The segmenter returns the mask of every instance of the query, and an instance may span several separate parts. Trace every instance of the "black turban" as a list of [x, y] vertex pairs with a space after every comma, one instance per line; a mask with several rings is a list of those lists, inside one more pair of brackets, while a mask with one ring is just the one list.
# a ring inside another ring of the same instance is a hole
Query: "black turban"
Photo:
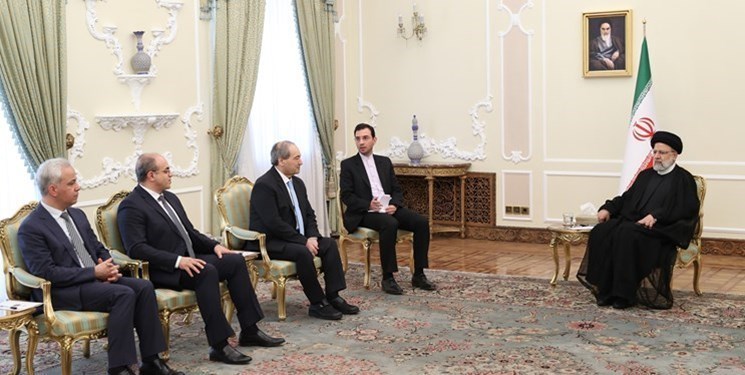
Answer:
[[678, 154], [682, 153], [683, 146], [682, 141], [679, 136], [669, 132], [663, 131], [656, 131], [651, 140], [651, 147], [654, 148], [654, 145], [659, 142], [667, 145], [674, 149]]

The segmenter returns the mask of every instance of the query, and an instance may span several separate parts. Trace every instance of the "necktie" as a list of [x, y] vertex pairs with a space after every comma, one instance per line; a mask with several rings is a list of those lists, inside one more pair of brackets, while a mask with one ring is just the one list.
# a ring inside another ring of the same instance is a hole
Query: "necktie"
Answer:
[[297, 224], [297, 229], [300, 233], [304, 235], [304, 224], [297, 197], [292, 180], [290, 180], [286, 183], [289, 189]]
[[186, 244], [188, 255], [193, 258], [196, 256], [193, 250], [192, 243], [188, 234], [173, 210], [167, 202], [164, 197], [164, 195], [160, 195], [158, 199], [164, 208], [166, 212], [177, 228], [181, 236]]
[[68, 212], [64, 211], [61, 216], [65, 221], [66, 226], [70, 237], [70, 240], [78, 257], [82, 263], [82, 267], [95, 267], [95, 263], [91, 255], [87, 251], [85, 247], [84, 243], [82, 239], [76, 230]]

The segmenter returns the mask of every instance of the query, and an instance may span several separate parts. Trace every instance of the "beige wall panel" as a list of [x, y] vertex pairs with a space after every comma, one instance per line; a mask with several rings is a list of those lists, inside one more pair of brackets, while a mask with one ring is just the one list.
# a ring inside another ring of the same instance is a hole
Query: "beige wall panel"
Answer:
[[[163, 44], [152, 61], [157, 71], [156, 75], [142, 90], [139, 109], [133, 102], [132, 92], [127, 84], [120, 82], [115, 70], [117, 59], [104, 42], [95, 38], [88, 30], [86, 1], [71, 1], [67, 5], [68, 107], [78, 115], [68, 120], [68, 132], [77, 135], [79, 128], [87, 124], [88, 128], [83, 133], [84, 143], [82, 156], [74, 161], [82, 181], [99, 179], [104, 176], [111, 177], [81, 191], [80, 205], [84, 208], [92, 221], [95, 216], [95, 207], [117, 191], [132, 189], [136, 183], [133, 176], [124, 174], [117, 175], [104, 168], [104, 160], [110, 160], [115, 164], [123, 164], [135, 154], [134, 133], [132, 127], [124, 127], [121, 131], [105, 130], [96, 121], [97, 116], [123, 116], [175, 114], [179, 116], [163, 129], [149, 128], [142, 139], [141, 151], [167, 153], [172, 156], [172, 169], [182, 172], [173, 178], [173, 190], [205, 191], [199, 194], [190, 193], [182, 197], [191, 219], [197, 227], [206, 227], [210, 220], [204, 209], [212, 204], [209, 189], [209, 141], [206, 131], [209, 126], [210, 110], [210, 55], [209, 22], [199, 21], [195, 9], [195, 0], [184, 0], [182, 5], [174, 14], [176, 36], [169, 44]], [[129, 61], [136, 51], [136, 39], [132, 32], [136, 30], [144, 30], [143, 43], [146, 50], [153, 40], [153, 29], [163, 30], [168, 36], [169, 10], [159, 6], [155, 0], [136, 0], [107, 2], [94, 1], [91, 9], [98, 21], [92, 26], [96, 33], [102, 33], [105, 27], [113, 26], [117, 28], [114, 34], [120, 44], [123, 74], [133, 74]], [[187, 130], [182, 120], [190, 121], [192, 142], [188, 145]], [[197, 115], [201, 108], [201, 120]]]

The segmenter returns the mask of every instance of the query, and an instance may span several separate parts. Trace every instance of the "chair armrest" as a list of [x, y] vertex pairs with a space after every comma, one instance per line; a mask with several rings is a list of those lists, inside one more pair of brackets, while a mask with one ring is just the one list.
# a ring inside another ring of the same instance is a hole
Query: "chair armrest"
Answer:
[[234, 226], [227, 226], [224, 230], [230, 233], [234, 236], [242, 240], [255, 241], [260, 239], [260, 236], [264, 236], [262, 233]]
[[19, 267], [15, 267], [10, 270], [10, 272], [21, 285], [31, 288], [36, 289], [42, 288], [43, 283], [48, 282], [44, 279], [31, 274], [25, 270]]
[[141, 266], [142, 261], [136, 260], [131, 258], [125, 254], [115, 249], [111, 249], [110, 252], [111, 257], [114, 263], [118, 265], [122, 268], [128, 271], [135, 277], [139, 277], [139, 270]]
[[47, 321], [50, 326], [56, 322], [56, 318], [51, 300], [51, 282], [31, 274], [27, 271], [19, 267], [15, 267], [10, 270], [10, 272], [13, 276], [20, 284], [30, 288], [42, 290], [42, 298], [44, 315]]
[[132, 258], [120, 251], [114, 249], [110, 249], [110, 253], [114, 263], [127, 270], [136, 278], [140, 278], [140, 276], [145, 279], [149, 279], [149, 262], [137, 259]]
[[266, 234], [234, 226], [227, 226], [223, 229], [227, 239], [227, 232], [239, 239], [249, 241], [259, 241], [259, 248], [266, 273], [264, 274], [268, 275], [272, 264], [267, 252], [265, 243], [266, 239]]

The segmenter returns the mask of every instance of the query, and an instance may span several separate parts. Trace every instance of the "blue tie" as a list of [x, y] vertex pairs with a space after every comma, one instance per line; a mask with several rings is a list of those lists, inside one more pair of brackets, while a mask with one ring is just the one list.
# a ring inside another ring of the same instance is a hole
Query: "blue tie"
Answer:
[[297, 225], [297, 229], [300, 233], [300, 234], [304, 235], [304, 224], [297, 197], [292, 180], [288, 180], [287, 184], [292, 202], [296, 219]]

